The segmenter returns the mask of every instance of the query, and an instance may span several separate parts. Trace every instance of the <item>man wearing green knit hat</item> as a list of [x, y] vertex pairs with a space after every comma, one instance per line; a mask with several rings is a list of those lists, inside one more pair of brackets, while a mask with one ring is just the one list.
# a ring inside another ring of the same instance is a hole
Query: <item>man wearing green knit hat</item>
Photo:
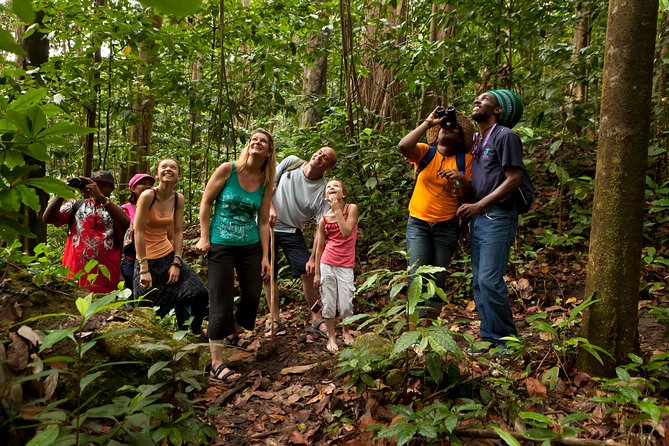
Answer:
[[524, 107], [521, 98], [511, 90], [491, 90], [478, 96], [473, 103], [472, 118], [479, 126], [473, 153], [472, 182], [471, 187], [472, 201], [459, 207], [457, 214], [461, 219], [470, 221], [474, 299], [481, 319], [480, 334], [481, 338], [496, 347], [507, 348], [503, 337], [517, 335], [504, 276], [518, 221], [518, 214], [511, 196], [521, 186], [523, 175], [522, 144], [520, 137], [510, 129], [516, 125], [522, 116]]

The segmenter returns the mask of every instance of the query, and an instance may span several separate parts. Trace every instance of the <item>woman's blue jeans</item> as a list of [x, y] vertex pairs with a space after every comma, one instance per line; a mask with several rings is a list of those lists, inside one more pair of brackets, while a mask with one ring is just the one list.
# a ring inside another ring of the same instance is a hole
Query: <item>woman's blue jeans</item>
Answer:
[[[414, 217], [409, 217], [406, 233], [406, 240], [410, 273], [414, 273], [418, 266], [429, 265], [447, 268], [450, 263], [451, 258], [457, 247], [459, 227], [459, 219], [455, 218], [437, 223], [429, 223]], [[435, 274], [435, 284], [443, 289], [445, 287], [446, 271]], [[435, 296], [426, 304], [436, 310], [440, 310], [443, 303], [439, 297]]]
[[471, 219], [471, 251], [474, 299], [481, 318], [480, 335], [483, 340], [491, 342], [498, 346], [505, 346], [505, 342], [501, 338], [510, 335], [517, 335], [508, 294], [507, 284], [504, 280], [511, 245], [514, 239], [518, 221], [518, 216], [515, 210], [494, 209], [475, 216]]

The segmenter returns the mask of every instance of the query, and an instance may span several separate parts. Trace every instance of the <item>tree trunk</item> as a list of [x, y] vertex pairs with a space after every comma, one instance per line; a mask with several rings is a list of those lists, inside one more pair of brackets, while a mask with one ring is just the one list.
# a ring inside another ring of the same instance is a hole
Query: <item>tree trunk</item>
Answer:
[[[590, 5], [588, 1], [580, 0], [576, 4], [576, 20], [574, 26], [574, 48], [572, 58], [575, 78], [571, 86], [571, 96], [569, 101], [571, 106], [571, 115], [578, 117], [577, 107], [587, 101], [588, 97], [587, 65], [582, 51], [590, 45], [590, 36], [591, 14]], [[581, 126], [577, 126], [575, 130], [576, 134], [580, 136], [582, 130]]]
[[610, 0], [609, 5], [600, 118], [600, 126], [589, 258], [585, 293], [598, 300], [584, 314], [582, 332], [590, 342], [603, 348], [612, 354], [613, 359], [605, 358], [602, 366], [583, 349], [579, 352], [578, 368], [595, 376], [612, 376], [615, 365], [628, 362], [628, 354], [636, 350], [638, 334], [638, 311], [645, 174], [649, 133], [654, 49], [657, 22], [658, 0]]
[[[367, 68], [369, 75], [361, 80], [359, 101], [362, 106], [377, 113], [383, 118], [399, 121], [403, 117], [401, 111], [394, 103], [394, 98], [401, 90], [402, 85], [398, 81], [392, 69], [378, 62], [375, 53], [380, 50], [376, 47], [378, 39], [376, 36], [377, 32], [385, 33], [385, 30], [379, 30], [374, 26], [368, 26], [366, 30], [366, 41], [362, 44], [369, 47], [366, 52], [370, 55], [363, 60], [363, 65]], [[395, 9], [388, 7], [387, 21], [389, 29], [403, 21], [407, 10], [407, 0], [399, 0]], [[381, 13], [376, 7], [367, 12], [367, 16], [377, 16]], [[398, 45], [407, 39], [398, 35], [395, 39]]]
[[586, 64], [582, 52], [586, 48], [590, 45], [590, 32], [591, 14], [589, 1], [579, 0], [576, 5], [576, 21], [574, 27], [574, 49], [573, 54], [574, 70], [577, 78], [572, 87], [572, 92], [575, 102], [582, 103], [586, 101], [588, 97], [588, 88]]
[[[327, 54], [324, 50], [328, 39], [328, 33], [324, 26], [319, 26], [320, 31], [309, 34], [307, 45], [307, 52], [309, 56], [309, 60], [314, 59], [313, 64], [304, 66], [304, 73], [303, 90], [304, 100], [301, 110], [301, 117], [300, 122], [303, 127], [311, 127], [317, 123], [322, 119], [322, 114], [320, 110], [315, 107], [315, 103], [321, 98], [325, 97], [327, 90], [327, 69], [328, 61]], [[328, 13], [323, 11], [323, 15], [327, 18]], [[319, 20], [319, 23], [325, 23], [324, 20]]]
[[[667, 96], [667, 68], [666, 55], [669, 55], [669, 13], [665, 11], [661, 15], [658, 33], [659, 36], [664, 36], [655, 58], [657, 65], [657, 70], [655, 74], [656, 81], [654, 85], [654, 97], [658, 102]], [[667, 134], [667, 128], [669, 128], [669, 115], [666, 111], [660, 113], [654, 124], [654, 137], [658, 145], [663, 145], [669, 150], [669, 138]], [[656, 157], [656, 171], [654, 177], [655, 182], [662, 182], [662, 179], [669, 177], [669, 158], [666, 151], [662, 157]]]
[[[37, 30], [24, 40], [23, 35], [28, 27], [22, 25], [17, 30], [17, 40], [27, 54], [27, 59], [20, 58], [18, 61], [25, 71], [30, 67], [39, 67], [47, 61], [49, 57], [49, 41], [47, 35], [38, 30], [43, 26], [44, 11], [36, 11], [35, 22], [38, 26]], [[40, 213], [36, 212], [28, 206], [22, 205], [20, 211], [24, 218], [24, 223], [35, 238], [21, 237], [22, 246], [24, 251], [30, 253], [34, 252], [34, 248], [40, 243], [46, 242], [46, 225], [40, 217], [48, 203], [48, 194], [41, 189], [34, 189], [39, 197], [40, 207]], [[26, 164], [39, 167], [36, 170], [28, 174], [28, 178], [40, 178], [45, 176], [46, 171], [45, 166], [45, 162], [39, 161], [29, 156], [25, 156]]]
[[[150, 168], [148, 161], [152, 133], [154, 105], [154, 99], [151, 90], [151, 71], [158, 51], [154, 38], [149, 38], [140, 45], [139, 55], [141, 62], [137, 69], [136, 89], [137, 93], [136, 99], [132, 106], [135, 120], [129, 131], [129, 139], [133, 146], [131, 150], [130, 163], [128, 167], [128, 178], [138, 172], [148, 172]], [[153, 28], [158, 31], [162, 26], [162, 18], [148, 10], [147, 14], [151, 15]], [[148, 86], [148, 94], [142, 93], [144, 86]]]
[[[86, 107], [86, 125], [91, 128], [97, 127], [98, 109], [98, 105], [100, 94], [100, 84], [99, 86], [100, 73], [98, 69], [101, 61], [101, 51], [99, 47], [95, 49], [93, 56], [93, 62], [96, 70], [91, 74], [90, 81], [90, 85], [93, 85], [93, 93]], [[93, 156], [95, 139], [97, 132], [90, 132], [85, 137], [83, 174], [89, 177], [93, 169]], [[104, 160], [100, 160], [102, 166], [104, 166]], [[93, 44], [95, 47], [95, 40]]]

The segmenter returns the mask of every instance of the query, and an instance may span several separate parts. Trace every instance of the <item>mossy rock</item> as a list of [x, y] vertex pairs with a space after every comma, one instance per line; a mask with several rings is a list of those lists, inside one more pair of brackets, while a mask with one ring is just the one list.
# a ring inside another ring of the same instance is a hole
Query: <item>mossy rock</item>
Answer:
[[[119, 335], [106, 337], [100, 340], [102, 346], [112, 359], [119, 361], [139, 361], [151, 365], [160, 361], [173, 361], [177, 356], [179, 369], [200, 369], [200, 354], [204, 348], [193, 348], [184, 354], [182, 349], [192, 344], [187, 338], [177, 341], [173, 339], [172, 333], [165, 330], [158, 322], [153, 308], [139, 307], [128, 313], [126, 321], [114, 321], [97, 330], [97, 335], [104, 335], [114, 332], [129, 329], [136, 329], [132, 332]], [[148, 344], [154, 345], [151, 347], [139, 347]]]
[[393, 343], [388, 339], [376, 333], [365, 333], [355, 338], [354, 346], [355, 349], [368, 349], [373, 354], [385, 357], [388, 357], [392, 351], [393, 347]]
[[404, 374], [402, 370], [398, 369], [393, 369], [388, 372], [385, 378], [385, 382], [389, 387], [394, 388], [398, 387], [403, 383]]

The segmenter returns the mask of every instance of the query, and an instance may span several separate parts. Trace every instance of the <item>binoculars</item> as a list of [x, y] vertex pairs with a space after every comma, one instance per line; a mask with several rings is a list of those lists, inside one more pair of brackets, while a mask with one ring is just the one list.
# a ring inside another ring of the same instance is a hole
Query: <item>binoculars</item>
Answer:
[[440, 106], [435, 110], [435, 116], [440, 119], [440, 127], [445, 128], [457, 129], [458, 127], [457, 119], [456, 114], [456, 110], [454, 106], [450, 106], [447, 108]]

